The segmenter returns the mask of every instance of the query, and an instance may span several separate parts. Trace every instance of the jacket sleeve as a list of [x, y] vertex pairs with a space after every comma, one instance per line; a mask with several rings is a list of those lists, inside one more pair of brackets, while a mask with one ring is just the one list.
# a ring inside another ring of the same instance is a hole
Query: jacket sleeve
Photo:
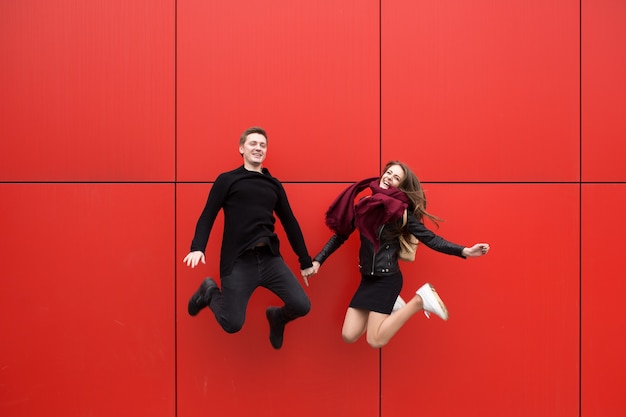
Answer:
[[314, 257], [314, 261], [318, 261], [322, 265], [326, 259], [333, 253], [346, 241], [348, 237], [337, 234], [334, 234], [328, 241], [320, 252]]
[[430, 230], [412, 214], [410, 212], [408, 216], [407, 227], [408, 231], [418, 239], [419, 241], [435, 251], [454, 256], [465, 258], [462, 254], [464, 246], [448, 241], [434, 233]]

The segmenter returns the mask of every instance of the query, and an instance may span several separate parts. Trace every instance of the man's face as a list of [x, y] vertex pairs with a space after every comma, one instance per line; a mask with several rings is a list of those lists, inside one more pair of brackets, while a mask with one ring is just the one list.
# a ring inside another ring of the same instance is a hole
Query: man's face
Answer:
[[266, 157], [267, 145], [267, 140], [262, 134], [256, 133], [252, 133], [247, 136], [243, 146], [240, 146], [239, 151], [242, 155], [246, 164], [253, 166], [260, 166]]

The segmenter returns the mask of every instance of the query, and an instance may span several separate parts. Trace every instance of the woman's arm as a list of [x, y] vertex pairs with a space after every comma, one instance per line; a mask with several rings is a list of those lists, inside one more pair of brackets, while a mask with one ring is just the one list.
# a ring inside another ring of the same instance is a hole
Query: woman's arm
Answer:
[[412, 234], [422, 243], [434, 250], [445, 254], [457, 256], [465, 258], [464, 249], [467, 249], [463, 246], [449, 241], [437, 235], [429, 229], [410, 212], [408, 216], [407, 227], [408, 231]]
[[323, 264], [326, 259], [332, 254], [346, 241], [348, 237], [337, 234], [334, 234], [328, 241], [319, 253], [312, 259], [320, 265]]

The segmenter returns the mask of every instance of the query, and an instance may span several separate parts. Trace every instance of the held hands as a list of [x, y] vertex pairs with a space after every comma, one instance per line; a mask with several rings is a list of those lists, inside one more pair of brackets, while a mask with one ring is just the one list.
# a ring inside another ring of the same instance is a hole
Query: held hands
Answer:
[[489, 252], [490, 248], [489, 244], [485, 243], [477, 243], [471, 247], [467, 247], [463, 249], [463, 252], [462, 252], [465, 257], [479, 257], [485, 255]]
[[308, 278], [312, 277], [313, 275], [317, 274], [320, 266], [320, 263], [316, 261], [313, 261], [313, 266], [304, 270], [301, 270], [301, 274], [303, 278], [304, 282], [307, 287], [309, 286]]
[[193, 251], [186, 255], [186, 256], [183, 260], [184, 264], [185, 263], [192, 268], [194, 268], [198, 265], [200, 261], [204, 264], [206, 264], [205, 257], [204, 253], [201, 251]]

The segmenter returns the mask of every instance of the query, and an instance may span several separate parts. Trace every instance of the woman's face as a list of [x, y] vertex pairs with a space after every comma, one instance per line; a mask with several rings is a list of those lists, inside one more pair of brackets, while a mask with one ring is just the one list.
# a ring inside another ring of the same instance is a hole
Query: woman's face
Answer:
[[388, 189], [391, 185], [392, 186], [397, 188], [402, 182], [404, 180], [405, 174], [402, 168], [398, 165], [391, 165], [387, 170], [387, 171], [382, 174], [379, 186], [384, 189]]

